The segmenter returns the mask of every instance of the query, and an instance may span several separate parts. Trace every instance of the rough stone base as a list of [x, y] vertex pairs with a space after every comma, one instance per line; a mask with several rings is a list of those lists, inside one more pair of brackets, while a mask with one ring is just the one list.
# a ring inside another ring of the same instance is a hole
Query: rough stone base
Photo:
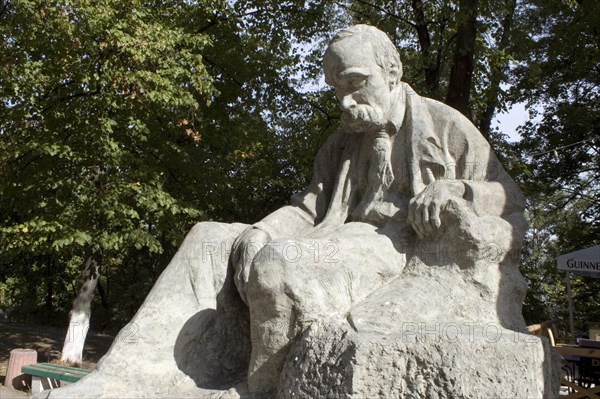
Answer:
[[557, 398], [559, 390], [559, 356], [551, 348], [545, 339], [504, 329], [494, 324], [461, 326], [457, 323], [433, 326], [410, 325], [396, 334], [358, 333], [343, 321], [315, 324], [307, 330], [291, 349], [279, 385], [278, 398], [424, 398], [432, 399], [459, 398]]

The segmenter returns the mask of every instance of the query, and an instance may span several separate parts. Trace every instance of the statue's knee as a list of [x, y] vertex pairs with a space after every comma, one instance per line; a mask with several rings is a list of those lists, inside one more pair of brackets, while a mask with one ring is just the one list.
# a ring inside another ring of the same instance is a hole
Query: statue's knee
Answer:
[[189, 237], [196, 239], [202, 239], [206, 237], [210, 237], [210, 235], [214, 235], [215, 233], [223, 230], [228, 225], [223, 223], [215, 222], [199, 222], [194, 225], [188, 234], [188, 238]]
[[271, 292], [283, 289], [285, 282], [286, 275], [288, 275], [291, 267], [285, 248], [289, 240], [276, 240], [268, 243], [259, 251], [252, 262], [247, 289], [249, 294], [252, 292]]

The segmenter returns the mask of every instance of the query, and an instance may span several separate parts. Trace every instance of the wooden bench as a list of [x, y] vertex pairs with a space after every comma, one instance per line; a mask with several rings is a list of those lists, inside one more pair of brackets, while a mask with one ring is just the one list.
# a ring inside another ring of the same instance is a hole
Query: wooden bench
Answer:
[[60, 381], [63, 381], [71, 383], [76, 382], [93, 371], [80, 368], [70, 367], [47, 363], [39, 363], [37, 364], [22, 366], [21, 372], [32, 376], [32, 392], [35, 393], [40, 392], [46, 389], [52, 389], [60, 386]]

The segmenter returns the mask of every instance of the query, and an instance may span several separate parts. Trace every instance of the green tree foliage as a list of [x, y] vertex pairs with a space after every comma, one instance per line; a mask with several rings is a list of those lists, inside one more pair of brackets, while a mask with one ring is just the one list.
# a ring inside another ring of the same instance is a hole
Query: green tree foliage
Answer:
[[[2, 112], [0, 116], [0, 210], [1, 218], [0, 237], [4, 274], [14, 276], [45, 275], [44, 268], [58, 268], [47, 277], [57, 280], [56, 271], [72, 275], [66, 266], [90, 248], [103, 248], [107, 259], [121, 259], [133, 249], [151, 258], [176, 246], [192, 218], [201, 214], [193, 201], [198, 189], [186, 186], [188, 182], [202, 180], [202, 170], [191, 166], [201, 136], [191, 115], [212, 100], [216, 92], [201, 54], [211, 43], [209, 36], [196, 33], [197, 24], [206, 22], [213, 13], [189, 2], [51, 1], [17, 1], [6, 2], [1, 15], [1, 49], [0, 90]], [[54, 281], [46, 281], [49, 297]]]
[[318, 34], [331, 14], [334, 6], [322, 1], [231, 1], [229, 7], [220, 11], [201, 29], [213, 38], [214, 44], [202, 54], [219, 93], [211, 105], [200, 110], [203, 127], [202, 155], [198, 160], [213, 178], [198, 183], [206, 187], [205, 201], [200, 205], [209, 217], [224, 221], [253, 222], [287, 202], [291, 194], [304, 186], [311, 175], [312, 157], [331, 130], [314, 135], [313, 126], [323, 125], [323, 112], [319, 110], [318, 99], [324, 95], [315, 88], [306, 91], [306, 87], [312, 85], [319, 70], [320, 60], [309, 59], [303, 62], [302, 52], [316, 40], [325, 41], [328, 31]]
[[[51, 309], [68, 310], [68, 304], [75, 295], [78, 270], [95, 251], [102, 250], [102, 274], [99, 289], [104, 307], [124, 322], [131, 316], [193, 222], [205, 219], [253, 222], [285, 202], [291, 193], [305, 185], [310, 175], [313, 156], [332, 126], [331, 120], [321, 130], [322, 119], [313, 111], [320, 108], [321, 94], [297, 91], [307, 80], [298, 67], [301, 52], [332, 13], [326, 2], [140, 2], [67, 2], [11, 1], [2, 8], [2, 98], [1, 133], [0, 232], [2, 288], [8, 305], [19, 307], [21, 313], [35, 317]], [[318, 136], [310, 133], [317, 127], [322, 131]]]
[[[526, 257], [525, 273], [532, 285], [527, 301], [532, 321], [556, 318], [567, 319], [567, 297], [564, 284], [565, 272], [556, 272], [555, 259], [558, 255], [597, 245], [600, 241], [600, 23], [597, 17], [600, 12], [600, 3], [592, 1], [531, 1], [523, 12], [522, 24], [528, 27], [531, 33], [521, 44], [526, 49], [515, 68], [516, 84], [513, 90], [518, 99], [528, 104], [533, 119], [520, 129], [522, 139], [517, 148], [523, 154], [527, 172], [522, 176], [529, 202], [531, 224], [536, 236], [529, 243], [531, 252]], [[600, 314], [597, 306], [600, 280], [575, 277], [572, 286], [577, 320], [600, 320]]]
[[[528, 215], [530, 224], [523, 255], [521, 269], [529, 284], [529, 288], [523, 309], [526, 320], [530, 323], [556, 319], [562, 320], [563, 338], [570, 335], [569, 327], [568, 300], [566, 280], [566, 273], [557, 269], [556, 258], [563, 254], [592, 246], [598, 243], [598, 235], [594, 237], [593, 228], [584, 216], [592, 203], [587, 199], [573, 199], [570, 194], [557, 190], [554, 194], [531, 193], [529, 197]], [[599, 298], [599, 280], [587, 277], [571, 275], [571, 288], [574, 310], [575, 332], [580, 335], [586, 334], [590, 322], [597, 322], [600, 318], [600, 312], [597, 305]]]

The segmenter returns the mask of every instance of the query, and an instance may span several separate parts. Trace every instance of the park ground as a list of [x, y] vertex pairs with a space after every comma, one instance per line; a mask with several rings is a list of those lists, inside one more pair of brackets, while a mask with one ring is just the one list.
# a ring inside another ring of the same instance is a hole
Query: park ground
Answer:
[[[5, 388], [3, 386], [11, 350], [18, 348], [35, 349], [38, 354], [38, 362], [50, 362], [59, 359], [66, 333], [67, 325], [63, 328], [44, 326], [36, 326], [7, 322], [0, 322], [0, 398], [5, 399], [23, 397], [27, 397], [26, 393]], [[82, 368], [93, 369], [95, 365], [108, 349], [114, 338], [112, 335], [96, 334], [90, 332], [87, 336], [83, 354], [83, 361]]]

